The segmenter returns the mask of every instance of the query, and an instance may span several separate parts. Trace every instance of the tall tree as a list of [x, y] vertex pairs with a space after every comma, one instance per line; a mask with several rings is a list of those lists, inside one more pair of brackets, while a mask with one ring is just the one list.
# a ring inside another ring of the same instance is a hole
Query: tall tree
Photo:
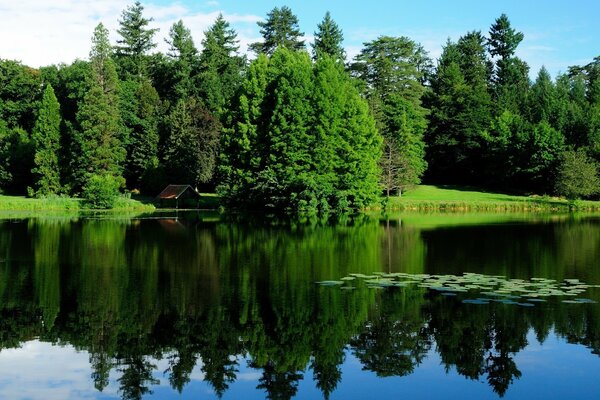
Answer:
[[198, 51], [192, 38], [190, 30], [184, 25], [182, 20], [180, 20], [173, 24], [169, 32], [169, 38], [166, 40], [169, 45], [169, 50], [168, 55], [173, 61], [171, 73], [173, 92], [169, 100], [174, 104], [180, 99], [186, 98], [194, 93], [193, 71], [197, 68], [198, 60]]
[[199, 94], [210, 111], [222, 119], [230, 103], [242, 80], [242, 74], [245, 64], [245, 58], [238, 54], [239, 47], [236, 32], [220, 13], [214, 24], [205, 32], [205, 36], [202, 42], [202, 51], [200, 55], [200, 69], [196, 84], [199, 89]]
[[138, 0], [133, 5], [126, 8], [121, 14], [120, 27], [117, 31], [121, 38], [117, 40], [116, 53], [116, 57], [123, 76], [144, 76], [146, 73], [147, 53], [157, 45], [153, 42], [153, 38], [158, 29], [154, 28], [147, 28], [152, 19], [143, 18], [143, 12], [144, 8]]
[[342, 45], [343, 39], [343, 32], [332, 18], [329, 11], [327, 11], [322, 22], [318, 23], [317, 30], [314, 34], [315, 36], [313, 47], [313, 59], [316, 60], [322, 55], [327, 54], [342, 63], [345, 62], [346, 53]]
[[129, 79], [121, 83], [119, 93], [119, 102], [121, 119], [128, 139], [126, 145], [127, 154], [124, 173], [128, 186], [132, 188], [157, 190], [146, 186], [147, 178], [158, 168], [158, 150], [159, 136], [158, 129], [160, 100], [157, 92], [152, 85], [149, 79]]
[[385, 36], [365, 44], [364, 48], [355, 59], [352, 69], [355, 75], [365, 83], [365, 92], [376, 120], [378, 129], [384, 138], [384, 155], [380, 162], [384, 172], [381, 179], [388, 193], [393, 189], [399, 190], [410, 185], [418, 184], [426, 168], [423, 136], [427, 125], [427, 112], [420, 102], [426, 90], [423, 84], [424, 74], [430, 62], [426, 53], [420, 45], [405, 37], [389, 37]]
[[79, 148], [78, 156], [74, 160], [76, 164], [74, 181], [80, 189], [92, 175], [111, 175], [117, 178], [122, 177], [122, 166], [125, 156], [120, 117], [117, 98], [118, 80], [115, 66], [111, 56], [111, 47], [108, 40], [108, 30], [100, 23], [94, 30], [90, 60], [92, 71], [89, 83], [89, 88], [78, 111], [77, 119], [81, 128], [77, 140]]
[[519, 113], [526, 105], [526, 95], [530, 85], [528, 76], [529, 68], [525, 62], [514, 55], [517, 48], [524, 37], [523, 32], [518, 32], [512, 27], [508, 18], [504, 13], [491, 26], [487, 43], [490, 55], [497, 58], [495, 68], [495, 73], [493, 77], [494, 97], [498, 105], [497, 110], [507, 109], [514, 113]]
[[299, 30], [298, 19], [293, 13], [291, 9], [285, 5], [280, 8], [274, 7], [267, 15], [267, 20], [258, 22], [260, 28], [260, 32], [263, 37], [263, 42], [257, 42], [250, 45], [250, 49], [257, 54], [264, 53], [271, 56], [278, 47], [284, 47], [291, 50], [297, 50], [304, 49], [305, 45], [303, 40], [299, 39], [305, 34]]
[[188, 183], [196, 186], [201, 183], [206, 183], [211, 179], [215, 170], [218, 152], [219, 139], [221, 128], [219, 121], [206, 110], [192, 97], [184, 100], [179, 100], [173, 109], [169, 117], [170, 133], [166, 145], [164, 158], [169, 179], [173, 182]]
[[430, 166], [428, 173], [430, 179], [437, 182], [468, 183], [480, 183], [484, 179], [481, 175], [483, 159], [482, 149], [483, 139], [482, 134], [490, 127], [491, 121], [492, 105], [488, 87], [490, 68], [484, 45], [484, 38], [480, 32], [470, 32], [459, 39], [457, 43], [448, 42], [438, 62], [438, 67], [431, 79], [431, 92], [427, 97], [427, 106], [431, 111], [427, 135], [428, 155], [427, 159]]
[[307, 53], [278, 49], [270, 59], [262, 54], [251, 64], [235, 108], [231, 124], [225, 132], [220, 170], [221, 178], [219, 190], [231, 206], [256, 207], [309, 214], [320, 212], [325, 213], [332, 209], [342, 212], [366, 206], [377, 197], [379, 172], [377, 162], [380, 156], [381, 139], [367, 105], [340, 63], [325, 55], [313, 65]]
[[60, 141], [60, 125], [61, 121], [60, 112], [60, 106], [56, 97], [52, 86], [48, 84], [45, 89], [37, 120], [32, 133], [33, 146], [35, 151], [34, 160], [35, 167], [32, 171], [35, 180], [34, 187], [34, 192], [36, 196], [45, 196], [59, 193], [61, 189], [59, 170], [59, 160], [58, 160]]

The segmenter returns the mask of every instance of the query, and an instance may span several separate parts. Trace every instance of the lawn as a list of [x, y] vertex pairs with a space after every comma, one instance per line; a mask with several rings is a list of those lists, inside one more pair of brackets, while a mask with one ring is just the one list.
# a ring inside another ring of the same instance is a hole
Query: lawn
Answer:
[[419, 185], [408, 191], [400, 197], [390, 197], [387, 207], [394, 210], [448, 210], [481, 211], [568, 211], [574, 209], [596, 211], [600, 210], [600, 201], [568, 201], [564, 199], [542, 196], [519, 196], [478, 190], [470, 187], [446, 186]]

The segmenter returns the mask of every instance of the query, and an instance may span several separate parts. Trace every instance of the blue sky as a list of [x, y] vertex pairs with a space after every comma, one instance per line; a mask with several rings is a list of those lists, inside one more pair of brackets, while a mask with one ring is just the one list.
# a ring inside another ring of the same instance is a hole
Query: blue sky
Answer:
[[[480, 30], [487, 34], [490, 26], [501, 13], [506, 13], [515, 28], [526, 35], [517, 52], [530, 66], [534, 77], [542, 65], [546, 66], [553, 76], [571, 65], [587, 63], [600, 54], [600, 24], [596, 21], [600, 13], [600, 2], [593, 0], [560, 1], [556, 0], [537, 1], [529, 0], [475, 1], [419, 1], [388, 0], [376, 1], [304, 0], [273, 1], [257, 0], [250, 1], [218, 0], [150, 0], [141, 2], [146, 6], [146, 14], [154, 18], [153, 25], [161, 29], [157, 39], [159, 51], [165, 49], [164, 39], [171, 24], [181, 18], [192, 31], [196, 42], [200, 42], [204, 32], [219, 12], [223, 12], [238, 32], [242, 49], [260, 37], [256, 22], [265, 17], [267, 12], [276, 6], [288, 5], [298, 17], [307, 42], [311, 42], [316, 26], [328, 9], [344, 32], [347, 51], [351, 57], [359, 51], [363, 42], [375, 39], [378, 35], [400, 35], [407, 36], [421, 43], [435, 60], [447, 38], [455, 40], [468, 31]], [[21, 60], [28, 65], [36, 66], [87, 57], [92, 29], [100, 21], [107, 25], [116, 41], [115, 31], [121, 11], [134, 0], [54, 0], [50, 1], [28, 0], [0, 0], [0, 58]]]

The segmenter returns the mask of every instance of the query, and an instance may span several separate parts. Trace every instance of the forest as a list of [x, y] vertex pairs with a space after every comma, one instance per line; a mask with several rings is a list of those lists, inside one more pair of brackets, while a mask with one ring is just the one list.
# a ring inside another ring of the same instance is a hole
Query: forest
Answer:
[[101, 22], [93, 31], [88, 59], [33, 69], [17, 61], [0, 58], [0, 193], [26, 195], [32, 197], [72, 196], [87, 199], [93, 207], [110, 208], [115, 196], [139, 193], [154, 197], [166, 184], [188, 184], [207, 192], [216, 191], [226, 207], [312, 213], [344, 212], [365, 208], [385, 196], [398, 195], [418, 183], [464, 185], [514, 193], [563, 196], [567, 198], [597, 198], [600, 193], [600, 56], [553, 77], [543, 67], [532, 81], [528, 64], [515, 53], [524, 36], [503, 13], [490, 25], [489, 32], [469, 31], [455, 41], [448, 40], [439, 59], [432, 60], [422, 45], [407, 37], [381, 36], [365, 44], [357, 56], [348, 60], [343, 45], [343, 32], [328, 12], [316, 28], [312, 45], [306, 45], [295, 14], [287, 6], [273, 8], [259, 24], [262, 41], [251, 44], [248, 55], [239, 47], [237, 34], [221, 14], [197, 45], [181, 19], [169, 29], [167, 54], [156, 52], [156, 33], [138, 1], [122, 11], [116, 44], [110, 43], [108, 31]]

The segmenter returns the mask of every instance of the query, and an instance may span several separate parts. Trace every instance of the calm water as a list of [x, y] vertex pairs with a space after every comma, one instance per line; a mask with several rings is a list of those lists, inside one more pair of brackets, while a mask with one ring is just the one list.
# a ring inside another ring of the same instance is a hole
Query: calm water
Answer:
[[[106, 399], [173, 398], [276, 399], [500, 398], [600, 398], [600, 303], [570, 304], [555, 296], [529, 307], [494, 302], [482, 305], [462, 303], [470, 292], [451, 296], [415, 284], [402, 288], [372, 288], [357, 283], [354, 290], [318, 285], [316, 281], [337, 280], [352, 273], [399, 272], [414, 274], [460, 275], [467, 272], [518, 278], [578, 279], [589, 284], [600, 284], [600, 217], [574, 218], [483, 215], [410, 215], [391, 218], [367, 217], [335, 226], [220, 221], [216, 216], [180, 213], [177, 219], [158, 214], [147, 218], [0, 218], [0, 399]], [[578, 296], [600, 302], [600, 288], [590, 288]]]

